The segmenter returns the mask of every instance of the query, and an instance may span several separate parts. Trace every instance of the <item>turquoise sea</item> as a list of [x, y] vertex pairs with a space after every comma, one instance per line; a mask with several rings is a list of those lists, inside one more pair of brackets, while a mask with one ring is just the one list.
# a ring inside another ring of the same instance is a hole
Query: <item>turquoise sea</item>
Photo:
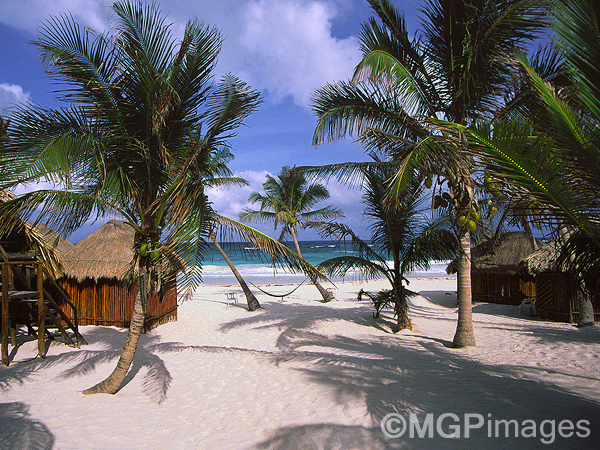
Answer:
[[[257, 285], [280, 284], [300, 284], [306, 277], [301, 273], [293, 273], [279, 268], [275, 270], [270, 264], [268, 257], [261, 257], [243, 244], [236, 243], [222, 245], [225, 251], [246, 281]], [[230, 285], [237, 284], [235, 277], [218, 251], [211, 245], [210, 249], [205, 258], [202, 271], [202, 278], [205, 285]], [[300, 241], [300, 247], [303, 257], [312, 264], [316, 266], [324, 260], [352, 252], [350, 245], [339, 244], [332, 241]], [[406, 278], [441, 277], [447, 277], [446, 270], [449, 261], [433, 261], [429, 270], [409, 274]], [[355, 273], [350, 273], [344, 278], [333, 278], [333, 282], [346, 281], [360, 281], [360, 276]], [[288, 247], [293, 248], [293, 243], [287, 243]]]

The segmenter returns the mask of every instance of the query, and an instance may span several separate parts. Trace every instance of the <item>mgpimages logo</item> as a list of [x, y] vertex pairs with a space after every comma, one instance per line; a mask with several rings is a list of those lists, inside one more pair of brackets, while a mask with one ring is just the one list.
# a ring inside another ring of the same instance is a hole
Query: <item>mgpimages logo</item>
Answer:
[[387, 438], [399, 438], [406, 435], [410, 438], [433, 438], [437, 436], [444, 438], [470, 438], [473, 433], [486, 432], [488, 438], [510, 437], [519, 438], [539, 438], [543, 444], [552, 444], [558, 436], [565, 438], [588, 438], [591, 434], [589, 420], [580, 420], [576, 422], [569, 420], [543, 420], [539, 422], [535, 420], [527, 419], [520, 422], [514, 419], [494, 419], [491, 414], [487, 414], [487, 418], [477, 413], [465, 413], [462, 417], [452, 413], [444, 413], [436, 417], [433, 413], [427, 413], [423, 422], [419, 421], [416, 414], [410, 413], [407, 420], [404, 416], [396, 413], [389, 413], [381, 420], [381, 430]]

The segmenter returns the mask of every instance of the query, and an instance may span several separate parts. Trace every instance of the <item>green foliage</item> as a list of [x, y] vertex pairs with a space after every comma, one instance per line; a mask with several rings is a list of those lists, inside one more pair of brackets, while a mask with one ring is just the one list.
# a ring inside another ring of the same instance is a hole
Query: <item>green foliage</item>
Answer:
[[564, 79], [546, 79], [544, 71], [538, 71], [522, 53], [514, 58], [514, 65], [522, 75], [523, 84], [527, 86], [534, 100], [524, 109], [519, 109], [520, 115], [502, 115], [498, 121], [479, 125], [468, 130], [467, 136], [473, 148], [488, 159], [489, 166], [495, 173], [503, 176], [513, 198], [545, 212], [546, 225], [555, 228], [566, 226], [572, 229], [558, 262], [570, 267], [573, 273], [583, 279], [598, 279], [600, 271], [600, 205], [598, 198], [600, 187], [600, 110], [598, 85], [597, 81], [600, 76], [600, 27], [598, 23], [600, 8], [597, 1], [576, 0], [568, 2], [552, 1], [552, 27], [557, 39], [563, 71], [570, 84], [566, 84]]
[[[227, 74], [214, 86], [211, 77], [222, 42], [218, 31], [194, 20], [186, 24], [181, 41], [177, 42], [169, 26], [155, 4], [121, 1], [113, 4], [115, 28], [108, 34], [99, 34], [76, 23], [71, 16], [53, 17], [42, 25], [40, 38], [34, 42], [48, 71], [60, 87], [57, 92], [68, 105], [54, 110], [37, 107], [21, 107], [13, 114], [9, 129], [10, 143], [2, 161], [7, 170], [20, 175], [12, 182], [23, 182], [43, 178], [56, 183], [61, 189], [29, 192], [2, 206], [1, 216], [27, 217], [40, 207], [38, 219], [66, 234], [78, 228], [88, 220], [115, 213], [136, 230], [137, 261], [150, 267], [167, 260], [192, 269], [200, 266], [213, 220], [213, 212], [205, 192], [207, 186], [226, 183], [229, 141], [243, 121], [261, 102], [259, 94], [233, 75]], [[145, 256], [139, 253], [142, 243], [162, 242], [159, 255], [147, 249]], [[192, 288], [200, 281], [199, 272], [189, 270], [182, 281]]]
[[311, 209], [318, 203], [329, 198], [330, 194], [325, 186], [319, 183], [309, 183], [305, 175], [300, 171], [284, 166], [276, 178], [267, 174], [267, 181], [263, 183], [264, 193], [254, 192], [249, 195], [249, 202], [261, 204], [259, 210], [246, 209], [239, 215], [242, 221], [265, 223], [273, 221], [275, 229], [281, 224], [283, 230], [278, 240], [282, 242], [287, 238], [292, 238], [296, 241], [297, 228], [322, 228], [326, 220], [344, 216], [340, 210], [330, 205], [315, 210]]
[[393, 295], [393, 291], [389, 289], [385, 289], [377, 292], [366, 291], [361, 288], [357, 296], [357, 301], [362, 301], [364, 297], [368, 297], [372, 304], [374, 309], [373, 316], [375, 319], [379, 318], [382, 310], [386, 308], [393, 308], [395, 304], [394, 296]]
[[[492, 115], [497, 108], [499, 99], [510, 92], [510, 68], [505, 59], [517, 47], [531, 42], [544, 28], [548, 4], [534, 0], [484, 1], [428, 0], [423, 3], [421, 28], [413, 35], [408, 29], [403, 14], [388, 0], [368, 0], [376, 16], [363, 24], [360, 36], [363, 58], [356, 69], [351, 83], [341, 82], [326, 85], [315, 93], [313, 105], [319, 119], [313, 139], [315, 144], [351, 135], [370, 153], [399, 163], [389, 189], [389, 202], [414, 183], [413, 179], [430, 180], [432, 176], [447, 181], [449, 199], [435, 203], [439, 206], [451, 206], [457, 210], [457, 216], [477, 206], [471, 174], [477, 164], [465, 150], [467, 145], [464, 136], [450, 139], [438, 126], [436, 121], [442, 118], [465, 126]], [[435, 193], [442, 199], [441, 184]]]
[[359, 299], [364, 294], [372, 300], [377, 318], [382, 308], [398, 303], [400, 309], [407, 309], [406, 301], [409, 291], [403, 285], [407, 273], [416, 269], [428, 269], [431, 260], [453, 259], [456, 255], [457, 243], [445, 214], [436, 214], [428, 217], [422, 207], [424, 202], [423, 189], [417, 186], [403, 192], [397, 202], [391, 205], [386, 202], [387, 190], [387, 181], [394, 172], [394, 167], [388, 164], [387, 166], [371, 166], [363, 172], [365, 215], [370, 221], [371, 242], [366, 242], [345, 225], [333, 223], [327, 225], [323, 232], [323, 236], [334, 236], [341, 240], [349, 238], [356, 255], [344, 255], [324, 261], [317, 267], [330, 275], [345, 276], [350, 270], [357, 270], [366, 280], [385, 276], [393, 289], [377, 293], [361, 292]]

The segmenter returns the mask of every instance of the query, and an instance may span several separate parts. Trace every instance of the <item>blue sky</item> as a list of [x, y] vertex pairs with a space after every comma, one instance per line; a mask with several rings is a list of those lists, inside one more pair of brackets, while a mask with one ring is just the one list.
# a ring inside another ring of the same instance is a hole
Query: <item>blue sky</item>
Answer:
[[[174, 34], [180, 33], [187, 20], [196, 18], [219, 29], [224, 40], [215, 76], [231, 72], [261, 92], [265, 102], [246, 122], [232, 142], [235, 158], [229, 165], [234, 173], [247, 179], [252, 186], [220, 192], [209, 192], [216, 211], [234, 218], [247, 204], [249, 192], [262, 189], [266, 173], [277, 174], [282, 166], [327, 164], [339, 162], [367, 160], [362, 150], [349, 140], [324, 144], [315, 149], [311, 143], [316, 120], [310, 106], [313, 91], [328, 82], [348, 79], [360, 58], [358, 35], [361, 24], [372, 15], [367, 0], [157, 0], [161, 10], [173, 24]], [[50, 16], [68, 12], [81, 24], [102, 32], [110, 27], [110, 0], [0, 0], [0, 114], [7, 115], [13, 103], [30, 101], [48, 107], [58, 107], [51, 91], [55, 88], [45, 73], [31, 40], [38, 38], [38, 26]], [[328, 187], [333, 198], [323, 204], [332, 204], [344, 211], [346, 218], [342, 220], [366, 238], [359, 190], [329, 182]], [[396, 0], [397, 7], [404, 11], [410, 24], [415, 22], [417, 2], [405, 0]], [[68, 239], [75, 243], [103, 224], [102, 220], [75, 233]], [[301, 240], [317, 238], [316, 233], [308, 231], [300, 235]], [[276, 237], [271, 224], [257, 227]]]

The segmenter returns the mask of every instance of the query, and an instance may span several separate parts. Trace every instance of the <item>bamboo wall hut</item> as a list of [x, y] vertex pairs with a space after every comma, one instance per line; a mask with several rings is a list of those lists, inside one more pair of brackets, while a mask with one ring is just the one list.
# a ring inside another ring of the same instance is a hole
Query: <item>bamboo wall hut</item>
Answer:
[[[545, 245], [539, 240], [530, 238], [523, 232], [507, 232], [501, 234], [497, 239], [487, 240], [471, 248], [471, 274], [472, 296], [474, 302], [485, 302], [514, 305], [519, 305], [524, 298], [531, 298], [536, 296], [535, 284], [533, 275], [518, 272], [518, 264], [539, 248]], [[447, 268], [447, 273], [456, 273], [457, 267], [456, 259]]]
[[[134, 255], [132, 247], [134, 236], [134, 230], [123, 222], [116, 220], [112, 220], [82, 240], [63, 256], [64, 275], [56, 281], [70, 296], [78, 311], [80, 325], [97, 325], [123, 327], [128, 327], [133, 310], [137, 286], [127, 283], [127, 274]], [[165, 281], [160, 293], [152, 296], [148, 301], [145, 329], [149, 330], [163, 323], [177, 320], [177, 284], [174, 276], [169, 281]]]
[[[559, 240], [553, 240], [549, 244], [530, 255], [519, 266], [519, 270], [526, 274], [535, 276], [536, 294], [536, 308], [538, 317], [547, 320], [575, 323], [579, 322], [578, 299], [578, 290], [577, 283], [571, 275], [557, 266], [557, 259], [560, 252], [560, 245]], [[596, 293], [592, 293], [592, 302], [594, 309], [595, 322], [600, 320], [600, 298]]]

